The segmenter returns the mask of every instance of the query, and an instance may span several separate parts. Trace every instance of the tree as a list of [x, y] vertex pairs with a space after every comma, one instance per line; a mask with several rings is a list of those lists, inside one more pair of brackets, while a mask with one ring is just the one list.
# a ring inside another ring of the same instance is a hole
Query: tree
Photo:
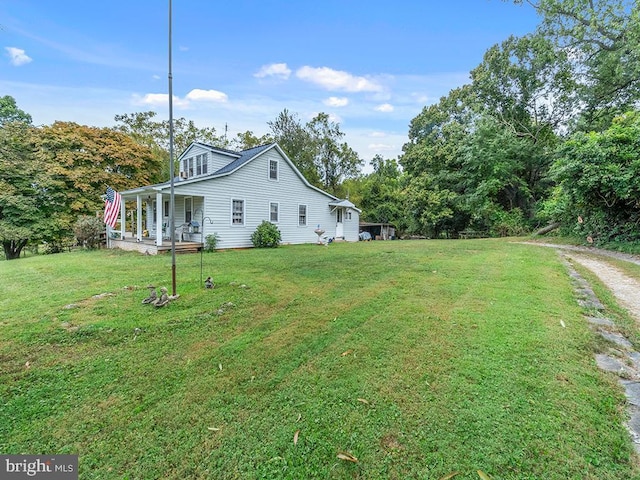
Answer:
[[[464, 151], [467, 140], [474, 128], [474, 123], [478, 115], [475, 110], [477, 101], [471, 85], [466, 85], [450, 92], [448, 96], [442, 97], [438, 103], [424, 108], [420, 114], [411, 121], [409, 132], [409, 142], [403, 146], [403, 154], [399, 160], [407, 177], [405, 181], [404, 193], [406, 197], [406, 221], [410, 233], [438, 236], [443, 232], [451, 234], [466, 228], [470, 217], [464, 197], [466, 193], [465, 188]], [[433, 210], [426, 213], [427, 204]], [[432, 192], [422, 192], [426, 188]]]
[[552, 170], [554, 177], [560, 186], [562, 195], [557, 201], [563, 208], [555, 220], [565, 220], [565, 228], [584, 235], [589, 235], [600, 241], [636, 241], [640, 239], [640, 112], [635, 111], [615, 118], [610, 128], [603, 132], [575, 133], [559, 150], [559, 156]]
[[282, 148], [298, 169], [310, 183], [326, 190], [331, 193], [337, 193], [341, 182], [345, 179], [357, 176], [362, 162], [357, 153], [345, 142], [340, 142], [344, 135], [337, 123], [331, 121], [326, 113], [320, 113], [304, 126], [296, 114], [291, 113], [286, 109], [273, 121], [268, 123], [274, 139]]
[[317, 186], [321, 185], [320, 177], [315, 162], [315, 147], [311, 134], [301, 122], [297, 115], [285, 109], [274, 120], [267, 123], [270, 128], [273, 139], [280, 146], [304, 177], [312, 184]]
[[150, 149], [137, 143], [129, 136], [121, 132], [108, 128], [89, 127], [69, 122], [55, 122], [54, 124], [34, 130], [35, 159], [39, 166], [40, 174], [55, 182], [48, 189], [48, 195], [56, 204], [56, 224], [59, 230], [47, 240], [53, 242], [61, 238], [72, 234], [73, 224], [80, 215], [94, 215], [102, 210], [104, 205], [101, 196], [109, 185], [116, 190], [122, 190], [156, 182], [161, 166]]
[[402, 173], [395, 159], [385, 159], [380, 155], [376, 155], [370, 163], [375, 170], [364, 178], [363, 194], [359, 204], [363, 211], [362, 217], [364, 221], [379, 223], [391, 223], [400, 228], [405, 226], [403, 221], [404, 207], [404, 198], [402, 194]]
[[24, 247], [32, 240], [46, 240], [57, 237], [64, 228], [64, 224], [60, 220], [60, 205], [64, 203], [64, 196], [60, 192], [60, 183], [50, 175], [46, 167], [36, 158], [35, 151], [34, 128], [22, 122], [11, 122], [0, 126], [0, 240], [3, 246], [4, 255], [7, 260], [19, 258]]
[[32, 124], [32, 116], [18, 108], [15, 99], [12, 97], [7, 95], [0, 98], [0, 127], [11, 122], [22, 122], [28, 124]]
[[[535, 7], [543, 19], [538, 31], [565, 51], [572, 59], [574, 67], [574, 74], [580, 85], [579, 92], [584, 106], [581, 110], [580, 127], [585, 130], [606, 128], [614, 116], [628, 110], [640, 97], [640, 4], [635, 0], [525, 0]], [[516, 4], [524, 0], [515, 0]]]
[[575, 93], [576, 83], [572, 74], [572, 65], [566, 52], [558, 49], [546, 38], [539, 35], [530, 35], [523, 37], [510, 37], [505, 41], [488, 49], [484, 55], [482, 63], [471, 72], [472, 84], [477, 99], [476, 110], [483, 115], [492, 117], [514, 135], [521, 138], [529, 138], [534, 142], [545, 142], [556, 132], [564, 131], [577, 108], [578, 100]]
[[245, 150], [270, 143], [273, 141], [270, 135], [264, 135], [261, 137], [257, 137], [253, 132], [248, 130], [248, 131], [242, 133], [238, 133], [235, 138], [231, 140], [230, 145], [232, 149], [240, 151]]
[[314, 163], [319, 175], [322, 187], [331, 193], [335, 192], [342, 180], [357, 175], [362, 162], [357, 153], [344, 142], [340, 142], [344, 135], [337, 123], [331, 121], [327, 113], [320, 113], [307, 124], [307, 128], [310, 133], [315, 149], [315, 158]]
[[[169, 141], [169, 120], [155, 121], [156, 112], [148, 111], [114, 116], [116, 121], [121, 123], [113, 128], [130, 136], [137, 142], [151, 150], [155, 158], [161, 162], [162, 169], [159, 173], [162, 180], [169, 180], [169, 152], [170, 148]], [[215, 128], [198, 128], [193, 121], [182, 118], [174, 119], [173, 129], [174, 133], [174, 160], [194, 141], [206, 143], [217, 147], [224, 148], [228, 146], [228, 142], [222, 137], [217, 136]]]

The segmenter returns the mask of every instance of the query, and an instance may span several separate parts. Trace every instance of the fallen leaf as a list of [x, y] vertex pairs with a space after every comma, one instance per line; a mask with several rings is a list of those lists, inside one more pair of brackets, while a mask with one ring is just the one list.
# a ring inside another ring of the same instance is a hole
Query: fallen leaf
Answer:
[[460, 473], [458, 472], [454, 472], [452, 473], [440, 478], [439, 480], [449, 480], [454, 477], [458, 475]]
[[30, 367], [31, 369], [31, 365], [29, 361], [28, 360], [25, 364], [25, 368], [29, 369]]
[[566, 328], [566, 326], [563, 320], [560, 320], [560, 323], [563, 328]]
[[297, 421], [299, 422], [301, 420], [302, 416], [301, 414], [298, 414]]
[[344, 352], [340, 355], [343, 357], [348, 355], [354, 352], [352, 351], [354, 350], [348, 350]]
[[359, 462], [358, 461], [358, 459], [352, 455], [348, 453], [347, 453], [342, 452], [337, 454], [337, 458], [342, 460], [349, 461], [355, 463]]
[[300, 430], [297, 430], [294, 435], [293, 440], [294, 445], [297, 445], [298, 441], [299, 435]]
[[219, 363], [218, 367], [219, 365], [219, 370], [222, 371], [223, 369], [223, 367], [221, 363]]
[[219, 431], [220, 429], [216, 427], [207, 427], [208, 430], [213, 431]]
[[360, 398], [356, 398], [358, 399], [356, 400], [360, 402], [368, 405], [369, 403], [366, 399]]
[[491, 480], [489, 476], [480, 470], [478, 470], [477, 473], [482, 480]]

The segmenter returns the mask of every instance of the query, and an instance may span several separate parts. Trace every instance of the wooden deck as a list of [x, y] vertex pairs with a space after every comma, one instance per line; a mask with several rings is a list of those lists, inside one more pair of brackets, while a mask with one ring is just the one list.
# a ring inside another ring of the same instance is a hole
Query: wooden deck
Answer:
[[[128, 251], [135, 251], [147, 255], [155, 255], [171, 252], [171, 240], [163, 240], [162, 246], [157, 246], [154, 238], [144, 238], [140, 242], [133, 236], [125, 236], [125, 239], [109, 239], [108, 244], [109, 248], [117, 248]], [[199, 242], [187, 241], [175, 241], [175, 249], [176, 253], [197, 253], [203, 248], [203, 244]]]

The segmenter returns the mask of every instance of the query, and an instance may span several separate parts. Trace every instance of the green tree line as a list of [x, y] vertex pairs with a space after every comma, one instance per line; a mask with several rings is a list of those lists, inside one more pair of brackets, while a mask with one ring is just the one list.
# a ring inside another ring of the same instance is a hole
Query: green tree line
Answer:
[[[513, 0], [516, 4], [525, 1], [538, 10], [541, 20], [535, 32], [522, 37], [512, 36], [488, 49], [479, 65], [470, 72], [470, 82], [425, 108], [410, 122], [407, 141], [398, 159], [386, 159], [379, 155], [370, 160], [371, 173], [362, 175], [363, 160], [345, 141], [339, 125], [323, 112], [306, 123], [286, 109], [267, 124], [271, 132], [261, 137], [248, 130], [229, 140], [211, 128], [198, 128], [192, 121], [181, 118], [174, 121], [175, 153], [180, 154], [193, 140], [239, 151], [276, 140], [309, 182], [339, 197], [348, 197], [363, 210], [362, 220], [394, 224], [401, 233], [431, 237], [455, 237], [469, 229], [496, 236], [523, 234], [552, 225], [567, 233], [599, 242], [640, 240], [640, 112], [640, 7], [637, 0]], [[0, 237], [6, 258], [16, 258], [28, 243], [55, 245], [70, 235], [79, 215], [94, 215], [103, 208], [100, 196], [108, 185], [120, 190], [169, 179], [168, 121], [157, 121], [155, 112], [116, 115], [113, 128], [95, 128], [62, 121], [49, 126], [33, 127], [29, 113], [20, 110], [12, 97], [0, 97]]]

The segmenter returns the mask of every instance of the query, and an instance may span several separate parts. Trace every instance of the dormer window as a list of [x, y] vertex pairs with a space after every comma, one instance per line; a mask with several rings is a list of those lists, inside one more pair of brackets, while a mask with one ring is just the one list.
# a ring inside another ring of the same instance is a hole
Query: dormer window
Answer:
[[182, 178], [190, 178], [194, 176], [206, 175], [208, 172], [208, 154], [204, 153], [196, 156], [183, 159]]
[[206, 154], [197, 155], [196, 158], [196, 175], [203, 175], [208, 173], [207, 154], [205, 153]]
[[278, 180], [278, 161], [276, 160], [270, 160], [269, 163], [269, 179], [272, 180]]

